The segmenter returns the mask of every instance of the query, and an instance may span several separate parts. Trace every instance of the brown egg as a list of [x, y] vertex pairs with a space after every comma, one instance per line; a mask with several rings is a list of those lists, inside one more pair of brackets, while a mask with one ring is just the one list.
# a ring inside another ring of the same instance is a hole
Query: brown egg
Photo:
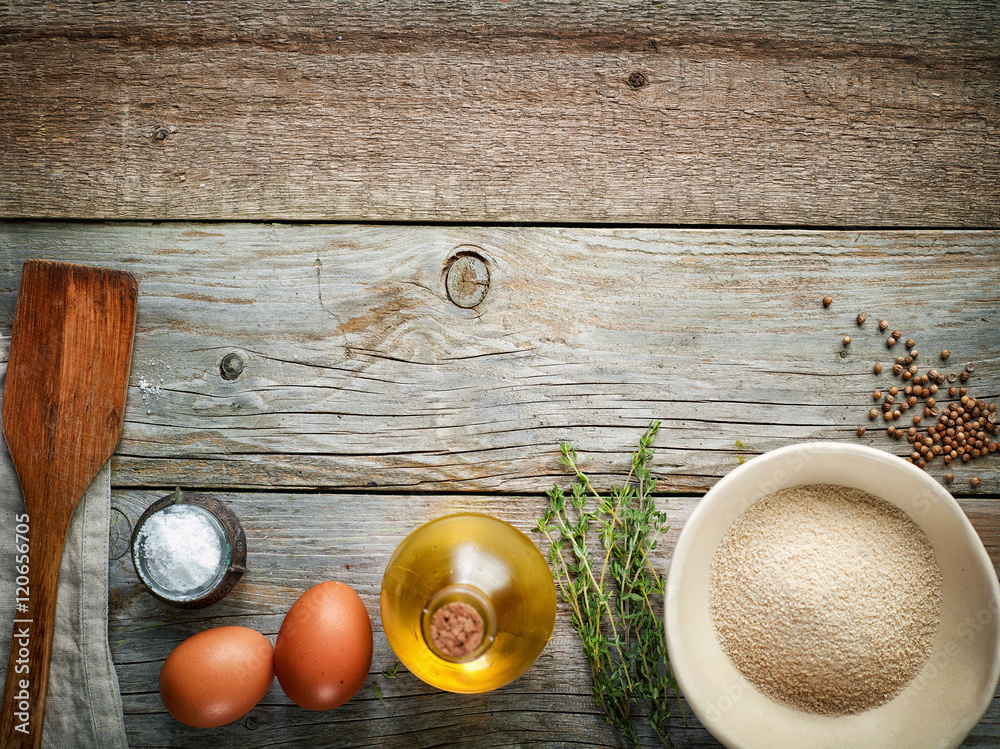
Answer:
[[346, 703], [364, 684], [372, 662], [373, 642], [371, 619], [360, 597], [347, 584], [327, 580], [308, 589], [290, 608], [284, 619], [276, 640], [274, 656], [275, 671], [280, 685], [288, 697], [299, 706], [311, 710], [327, 710]]
[[182, 641], [168, 656], [161, 670], [159, 688], [163, 704], [175, 719], [190, 726], [201, 728], [219, 727], [238, 719], [248, 712], [264, 697], [274, 679], [273, 649], [266, 637], [252, 629], [236, 626], [222, 626], [202, 631]]

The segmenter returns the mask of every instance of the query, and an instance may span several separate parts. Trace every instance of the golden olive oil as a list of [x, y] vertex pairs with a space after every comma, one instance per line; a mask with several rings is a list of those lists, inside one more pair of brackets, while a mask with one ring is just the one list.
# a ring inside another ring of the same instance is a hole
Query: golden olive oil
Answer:
[[[529, 538], [509, 524], [487, 515], [467, 513], [437, 518], [414, 531], [398, 547], [386, 567], [381, 590], [381, 616], [387, 639], [402, 664], [424, 682], [451, 692], [472, 693], [493, 690], [517, 678], [533, 664], [552, 634], [556, 610], [556, 591], [547, 562]], [[482, 639], [466, 654], [455, 656], [441, 651], [431, 633], [431, 623], [437, 610], [450, 603], [462, 603], [466, 611], [474, 610], [482, 622]]]

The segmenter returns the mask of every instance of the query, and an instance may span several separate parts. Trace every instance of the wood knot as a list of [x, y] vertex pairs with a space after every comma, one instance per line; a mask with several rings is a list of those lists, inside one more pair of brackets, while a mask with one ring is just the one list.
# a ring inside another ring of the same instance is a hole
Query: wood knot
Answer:
[[639, 71], [634, 71], [627, 77], [628, 84], [631, 88], [636, 89], [643, 87], [647, 82], [645, 75]]
[[475, 252], [463, 251], [454, 256], [447, 267], [445, 280], [446, 290], [449, 300], [458, 307], [469, 309], [478, 306], [485, 298], [490, 286], [490, 275], [488, 267], [484, 259]]

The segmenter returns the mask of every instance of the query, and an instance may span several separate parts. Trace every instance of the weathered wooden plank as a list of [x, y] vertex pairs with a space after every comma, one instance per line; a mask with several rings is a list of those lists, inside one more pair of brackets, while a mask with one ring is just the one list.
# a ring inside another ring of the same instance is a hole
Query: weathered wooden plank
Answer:
[[[978, 365], [968, 385], [973, 396], [1000, 398], [1000, 232], [869, 232], [226, 225], [103, 225], [7, 223], [0, 234], [0, 333], [9, 334], [21, 261], [38, 255], [131, 269], [140, 283], [139, 318], [124, 436], [113, 464], [117, 486], [296, 487], [538, 492], [561, 474], [557, 444], [573, 440], [598, 480], [604, 482], [650, 419], [662, 419], [660, 478], [663, 490], [704, 490], [745, 456], [809, 438], [857, 441], [857, 425], [869, 426], [863, 442], [904, 455], [910, 445], [888, 441], [883, 422], [868, 421], [872, 390], [895, 382], [888, 367], [903, 345], [889, 351], [875, 321], [883, 317], [917, 341], [922, 364], [958, 372], [968, 360]], [[444, 282], [449, 259], [473, 246], [490, 270], [489, 291], [480, 306], [466, 310], [449, 301]], [[953, 466], [956, 493], [998, 494], [1000, 459], [995, 456]], [[220, 361], [236, 351], [246, 367], [232, 382], [220, 376]], [[874, 360], [888, 363], [881, 377], [871, 373]], [[946, 364], [936, 357], [943, 347], [954, 352]], [[854, 321], [859, 311], [869, 314], [864, 327]], [[836, 299], [828, 309], [819, 300], [827, 293]], [[945, 469], [938, 461], [929, 468], [939, 478]]]
[[[291, 494], [230, 492], [217, 495], [238, 513], [248, 536], [248, 573], [228, 597], [213, 607], [195, 612], [170, 609], [140, 589], [128, 555], [112, 563], [109, 636], [122, 690], [129, 739], [133, 746], [182, 746], [261, 747], [278, 745], [393, 746], [615, 746], [613, 734], [598, 718], [590, 696], [590, 675], [566, 610], [560, 608], [554, 636], [536, 665], [520, 679], [495, 692], [474, 696], [451, 695], [426, 686], [402, 668], [394, 680], [381, 675], [398, 663], [383, 634], [378, 606], [381, 575], [395, 546], [412, 530], [435, 517], [461, 511], [485, 512], [513, 523], [544, 548], [544, 542], [529, 530], [544, 507], [544, 497], [464, 494]], [[375, 652], [370, 678], [354, 700], [330, 713], [310, 713], [293, 706], [276, 683], [260, 705], [239, 723], [211, 732], [185, 728], [167, 715], [156, 692], [161, 661], [181, 639], [209, 626], [240, 624], [256, 628], [273, 641], [285, 612], [303, 590], [324, 579], [339, 579], [357, 589], [372, 617], [375, 633]], [[673, 527], [658, 547], [653, 563], [665, 572], [678, 534], [699, 499], [695, 496], [659, 496], [658, 503]], [[689, 711], [686, 726], [676, 705], [672, 736], [676, 747], [719, 747]], [[114, 492], [113, 506], [134, 524], [144, 508], [164, 492], [129, 490]], [[993, 745], [1000, 737], [1000, 698], [967, 740], [965, 746]], [[972, 518], [997, 515], [985, 501], [964, 501], [963, 506]], [[994, 522], [987, 541], [996, 564], [998, 533]], [[642, 731], [646, 746], [657, 745], [649, 730]], [[380, 688], [385, 704], [376, 697], [374, 684]]]
[[239, 7], [210, 3], [6, 3], [0, 18], [0, 216], [159, 219], [265, 219], [771, 225], [997, 227], [1000, 223], [1000, 154], [996, 147], [1000, 117], [1000, 9], [992, 0], [800, 4], [791, 0], [750, 6], [719, 0], [704, 3], [592, 2], [411, 3], [245, 2]]

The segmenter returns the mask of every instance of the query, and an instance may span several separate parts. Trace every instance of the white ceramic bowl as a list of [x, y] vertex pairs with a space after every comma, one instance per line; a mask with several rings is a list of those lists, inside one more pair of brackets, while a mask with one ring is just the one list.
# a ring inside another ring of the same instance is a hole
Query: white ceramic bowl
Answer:
[[[933, 478], [900, 458], [869, 447], [832, 442], [813, 442], [777, 449], [747, 461], [718, 482], [699, 503], [681, 533], [668, 571], [665, 619], [669, 658], [682, 692], [697, 717], [718, 740], [731, 749], [834, 749], [871, 747], [908, 749], [957, 747], [984, 714], [995, 693], [1000, 675], [1000, 584], [982, 542], [954, 498]], [[892, 701], [863, 713], [831, 717], [795, 710], [773, 701], [752, 687], [723, 652], [715, 634], [708, 599], [711, 564], [717, 548], [731, 524], [755, 501], [782, 488], [813, 483], [839, 484], [860, 489], [888, 501], [903, 510], [923, 529], [933, 548], [942, 574], [943, 592], [942, 618], [930, 655], [920, 674]]]

